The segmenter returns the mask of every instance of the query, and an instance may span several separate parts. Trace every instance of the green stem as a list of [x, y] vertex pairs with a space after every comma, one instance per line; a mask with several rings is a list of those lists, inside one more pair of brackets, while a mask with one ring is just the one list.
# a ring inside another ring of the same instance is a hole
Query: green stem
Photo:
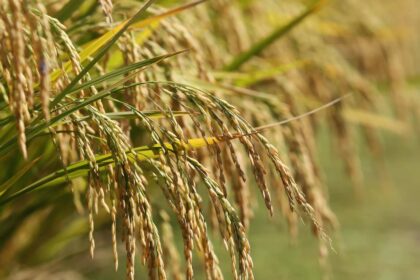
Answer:
[[277, 28], [271, 33], [266, 37], [262, 39], [255, 44], [248, 50], [242, 53], [235, 57], [231, 63], [224, 67], [224, 71], [235, 71], [239, 69], [242, 65], [248, 61], [253, 57], [260, 54], [263, 50], [269, 46], [277, 40], [285, 35], [305, 19], [310, 15], [318, 11], [325, 4], [326, 0], [318, 0], [298, 16], [285, 25], [283, 25]]

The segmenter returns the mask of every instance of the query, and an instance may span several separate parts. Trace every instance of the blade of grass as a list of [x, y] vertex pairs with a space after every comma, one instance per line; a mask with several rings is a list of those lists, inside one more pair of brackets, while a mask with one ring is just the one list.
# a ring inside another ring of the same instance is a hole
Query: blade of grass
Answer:
[[299, 15], [292, 20], [288, 24], [279, 27], [272, 32], [266, 37], [259, 41], [255, 44], [248, 50], [240, 54], [236, 57], [226, 66], [224, 68], [225, 71], [233, 71], [237, 70], [245, 63], [255, 56], [259, 55], [266, 48], [276, 41], [281, 38], [289, 32], [295, 27], [299, 25], [302, 21], [312, 14], [316, 12], [321, 9], [324, 4], [325, 4], [326, 0], [318, 0]]
[[76, 12], [81, 4], [85, 1], [83, 0], [70, 0], [55, 14], [55, 18], [56, 18], [61, 22], [63, 22], [72, 16], [74, 12]]
[[[67, 180], [87, 175], [89, 171], [89, 162], [85, 160], [70, 165], [64, 169], [59, 170], [35, 182], [8, 196], [4, 197], [0, 194], [0, 206], [20, 196], [30, 192], [66, 182]], [[128, 158], [131, 160], [143, 161], [148, 159], [152, 159], [158, 157], [162, 147], [158, 144], [151, 147], [145, 146], [134, 148], [133, 151], [127, 151]], [[214, 137], [209, 137], [205, 139], [203, 138], [191, 139], [186, 143], [178, 143], [179, 147], [183, 147], [184, 149], [195, 148], [199, 148], [207, 145], [216, 143], [217, 139]], [[100, 170], [103, 170], [107, 165], [112, 164], [114, 160], [112, 154], [98, 155], [95, 158]], [[165, 143], [165, 149], [171, 152], [174, 148], [171, 144]]]
[[140, 19], [144, 16], [146, 11], [155, 0], [148, 0], [143, 6], [136, 14], [123, 24], [116, 34], [112, 36], [112, 38], [105, 44], [99, 50], [95, 57], [85, 66], [82, 70], [71, 82], [60, 94], [58, 94], [50, 104], [50, 108], [58, 104], [77, 84], [88, 72], [107, 52], [112, 46], [123, 34], [128, 28], [132, 24], [136, 21]]
[[12, 177], [11, 177], [5, 182], [1, 185], [0, 186], [0, 196], [4, 195], [14, 184], [32, 168], [39, 159], [40, 158], [37, 158], [33, 160], [25, 163], [19, 170], [14, 173]]
[[225, 80], [229, 78], [233, 80], [235, 86], [244, 87], [248, 87], [254, 84], [256, 84], [275, 77], [288, 72], [305, 66], [309, 61], [299, 60], [289, 63], [285, 64], [275, 67], [243, 73], [233, 72], [215, 72], [214, 74], [216, 78], [221, 78]]
[[169, 54], [163, 55], [148, 59], [122, 67], [119, 69], [110, 72], [98, 77], [92, 79], [84, 83], [73, 88], [68, 94], [75, 92], [94, 86], [103, 82], [108, 81], [117, 77], [123, 75], [127, 73], [160, 61], [173, 56], [186, 52], [188, 50], [182, 50]]

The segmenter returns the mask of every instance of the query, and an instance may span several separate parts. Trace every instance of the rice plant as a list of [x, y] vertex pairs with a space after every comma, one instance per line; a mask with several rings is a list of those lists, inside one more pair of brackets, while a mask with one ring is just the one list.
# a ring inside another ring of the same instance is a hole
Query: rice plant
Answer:
[[[20, 263], [26, 267], [39, 265], [52, 259], [72, 241], [81, 236], [94, 260], [98, 238], [104, 240], [102, 228], [108, 229], [115, 270], [121, 269], [119, 254], [125, 254], [126, 279], [135, 279], [135, 268], [137, 261], [146, 267], [150, 279], [196, 279], [194, 258], [201, 262], [206, 279], [254, 279], [252, 254], [247, 232], [252, 223], [254, 205], [261, 200], [270, 215], [281, 214], [287, 222], [291, 236], [296, 236], [301, 220], [319, 240], [319, 256], [324, 261], [333, 246], [330, 235], [339, 224], [329, 205], [323, 170], [319, 166], [315, 138], [321, 125], [327, 125], [357, 195], [363, 196], [363, 178], [353, 129], [360, 129], [370, 152], [377, 162], [378, 174], [384, 174], [383, 152], [378, 134], [380, 128], [403, 134], [419, 112], [418, 99], [411, 103], [411, 96], [402, 94], [407, 76], [400, 46], [407, 44], [405, 38], [381, 35], [388, 29], [387, 12], [370, 14], [368, 22], [354, 1], [343, 1], [339, 4], [325, 1], [236, 1], [214, 0], [193, 2], [109, 0], [91, 1], [5, 0], [0, 3], [0, 165], [3, 170], [0, 175], [0, 278], [14, 274]], [[389, 84], [395, 119], [382, 114], [380, 105], [386, 102], [376, 86], [380, 81]], [[213, 242], [222, 242], [230, 257], [232, 275], [223, 275]], [[172, 230], [175, 224], [180, 233], [180, 241]], [[372, 55], [379, 48], [381, 53]]]

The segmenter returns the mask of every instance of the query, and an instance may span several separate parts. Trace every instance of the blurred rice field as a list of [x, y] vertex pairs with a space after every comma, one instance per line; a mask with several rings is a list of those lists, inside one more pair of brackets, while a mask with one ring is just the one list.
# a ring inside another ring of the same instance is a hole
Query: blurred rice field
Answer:
[[420, 147], [417, 140], [403, 140], [392, 137], [388, 137], [385, 142], [389, 175], [392, 181], [386, 188], [379, 182], [368, 160], [364, 161], [366, 178], [366, 196], [361, 200], [354, 197], [348, 179], [342, 174], [341, 167], [336, 165], [337, 161], [332, 158], [328, 149], [327, 141], [321, 142], [323, 164], [328, 172], [328, 182], [332, 207], [340, 220], [341, 228], [335, 237], [334, 246], [336, 253], [331, 253], [329, 267], [322, 269], [316, 260], [317, 253], [316, 242], [313, 237], [303, 231], [293, 247], [288, 243], [289, 237], [281, 232], [286, 230], [279, 226], [271, 225], [265, 215], [260, 215], [256, 220], [251, 230], [250, 239], [253, 249], [256, 279], [326, 279], [355, 279], [373, 279], [377, 280], [398, 279], [416, 280], [420, 278], [420, 221], [418, 196], [420, 197], [418, 163], [418, 158]]

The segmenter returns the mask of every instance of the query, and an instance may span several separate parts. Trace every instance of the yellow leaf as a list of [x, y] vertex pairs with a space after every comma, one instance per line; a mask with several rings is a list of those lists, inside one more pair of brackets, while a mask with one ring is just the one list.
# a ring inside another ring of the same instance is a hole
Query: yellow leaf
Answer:
[[[98, 38], [86, 44], [82, 50], [79, 54], [80, 59], [80, 63], [83, 64], [87, 59], [93, 55], [100, 49], [105, 45], [121, 30], [128, 20], [121, 23]], [[154, 23], [158, 23], [163, 19], [176, 14], [193, 7], [205, 1], [203, 0], [192, 2], [170, 10], [162, 13], [162, 14], [152, 16], [146, 19], [144, 19], [130, 26], [128, 30], [138, 29], [147, 27]], [[56, 69], [51, 75], [51, 81], [57, 80], [64, 72], [60, 69]], [[138, 35], [137, 38], [144, 41], [151, 34], [151, 30], [144, 30], [141, 35]], [[67, 61], [64, 65], [64, 69], [66, 73], [70, 72], [72, 67], [71, 61]]]

